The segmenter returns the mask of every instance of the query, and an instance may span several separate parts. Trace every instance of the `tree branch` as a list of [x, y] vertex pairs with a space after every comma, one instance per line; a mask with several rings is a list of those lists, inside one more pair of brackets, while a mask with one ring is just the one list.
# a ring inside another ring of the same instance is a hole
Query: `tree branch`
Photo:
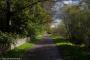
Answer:
[[44, 0], [40, 0], [36, 2], [34, 2], [31, 4], [25, 7], [24, 7], [17, 11], [11, 12], [13, 14], [14, 13], [18, 13], [16, 12], [20, 13], [19, 12], [24, 10], [25, 9], [29, 7], [31, 8], [36, 4], [40, 2], [49, 1], [47, 0], [46, 0], [42, 1]]

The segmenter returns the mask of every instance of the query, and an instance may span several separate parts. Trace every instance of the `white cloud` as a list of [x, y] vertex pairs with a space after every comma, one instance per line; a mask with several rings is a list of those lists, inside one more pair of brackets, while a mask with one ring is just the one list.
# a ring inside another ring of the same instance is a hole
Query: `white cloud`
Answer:
[[66, 4], [71, 4], [73, 2], [71, 1], [63, 1], [65, 5]]
[[64, 4], [78, 4], [79, 2], [79, 0], [73, 0], [75, 1], [69, 0], [67, 1], [63, 1]]

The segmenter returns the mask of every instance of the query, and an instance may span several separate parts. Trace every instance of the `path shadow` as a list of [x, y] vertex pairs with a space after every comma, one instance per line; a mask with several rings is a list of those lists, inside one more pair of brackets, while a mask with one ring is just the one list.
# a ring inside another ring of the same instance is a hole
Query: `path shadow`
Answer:
[[23, 60], [61, 60], [61, 55], [59, 53], [58, 49], [56, 45], [52, 45], [54, 44], [52, 39], [48, 38], [45, 38], [43, 39], [37, 43], [36, 42], [36, 47], [32, 49], [31, 49], [26, 53], [25, 54], [23, 58]]
[[41, 45], [50, 44], [54, 44], [53, 40], [48, 38], [49, 39], [42, 39], [38, 42], [35, 44]]
[[23, 59], [24, 60], [61, 60], [61, 57], [56, 46], [43, 46], [45, 47], [41, 47], [33, 49], [32, 49], [26, 53]]

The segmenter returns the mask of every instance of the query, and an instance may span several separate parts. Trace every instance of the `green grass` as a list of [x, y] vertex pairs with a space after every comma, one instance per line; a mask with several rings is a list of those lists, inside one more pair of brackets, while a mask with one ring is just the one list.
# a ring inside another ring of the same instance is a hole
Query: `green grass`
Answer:
[[33, 44], [31, 43], [26, 43], [18, 47], [17, 48], [17, 49], [21, 49], [26, 50], [30, 48], [32, 48]]
[[66, 45], [58, 45], [58, 47], [60, 50], [61, 51], [62, 49], [62, 55], [64, 59], [65, 60], [86, 60], [90, 59], [89, 56], [90, 58], [90, 53], [89, 55], [86, 51], [82, 50], [84, 49], [76, 46]]
[[90, 55], [89, 52], [87, 52], [84, 50], [85, 48], [84, 44], [80, 45], [77, 45], [70, 42], [66, 40], [62, 39], [55, 39], [53, 40], [55, 44], [56, 44], [59, 49], [59, 51], [62, 56], [64, 60], [89, 60], [90, 59]]
[[38, 38], [39, 39], [36, 38], [34, 39], [33, 39], [29, 42], [35, 44], [36, 44], [42, 40]]
[[33, 47], [33, 44], [31, 43], [26, 43], [10, 51], [8, 51], [8, 52], [1, 55], [0, 58], [16, 58], [23, 57], [24, 53], [26, 53], [29, 49]]

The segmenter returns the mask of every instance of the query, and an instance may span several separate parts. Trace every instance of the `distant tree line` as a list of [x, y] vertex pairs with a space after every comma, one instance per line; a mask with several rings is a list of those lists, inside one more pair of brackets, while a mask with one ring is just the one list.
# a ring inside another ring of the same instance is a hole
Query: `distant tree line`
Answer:
[[81, 4], [75, 5], [66, 5], [64, 6], [63, 15], [63, 21], [66, 27], [71, 43], [72, 42], [76, 44], [80, 44], [84, 43], [86, 47], [90, 48], [90, 19], [89, 21], [90, 17], [90, 11], [89, 6], [90, 8], [89, 4], [90, 2], [87, 0], [83, 0], [79, 3]]

